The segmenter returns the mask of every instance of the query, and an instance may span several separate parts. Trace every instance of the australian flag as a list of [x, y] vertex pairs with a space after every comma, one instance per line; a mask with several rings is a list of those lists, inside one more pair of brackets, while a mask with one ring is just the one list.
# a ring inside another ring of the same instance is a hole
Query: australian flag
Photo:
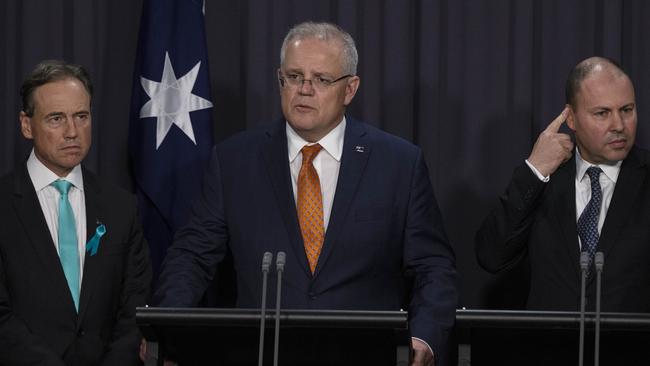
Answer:
[[209, 77], [202, 0], [145, 0], [143, 4], [132, 94], [129, 139], [129, 151], [145, 236], [150, 247], [155, 279], [158, 275], [162, 261], [176, 229], [183, 225], [187, 218], [192, 198], [199, 189], [204, 169], [209, 157], [213, 141]]

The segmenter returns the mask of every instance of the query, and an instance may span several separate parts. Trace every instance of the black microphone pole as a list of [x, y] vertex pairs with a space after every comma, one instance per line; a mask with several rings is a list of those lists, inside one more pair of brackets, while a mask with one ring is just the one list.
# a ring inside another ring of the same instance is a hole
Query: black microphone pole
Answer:
[[262, 274], [263, 278], [262, 287], [261, 313], [260, 318], [260, 326], [259, 345], [258, 362], [258, 366], [263, 366], [264, 337], [265, 331], [266, 306], [266, 302], [267, 282], [269, 269], [271, 264], [273, 255], [269, 252], [265, 252], [263, 256], [262, 265]]
[[281, 295], [282, 273], [283, 275], [284, 268], [286, 261], [286, 255], [284, 251], [279, 251], [276, 256], [277, 281], [276, 294], [276, 302], [275, 325], [274, 352], [274, 358], [273, 365], [278, 366], [279, 341], [280, 317]]
[[601, 252], [596, 252], [594, 261], [596, 272], [596, 309], [595, 332], [595, 339], [594, 362], [594, 366], [599, 366], [599, 358], [600, 338], [600, 334], [601, 292], [601, 278], [604, 265], [604, 254]]
[[582, 251], [580, 257], [581, 283], [580, 308], [580, 314], [579, 349], [579, 366], [583, 366], [584, 362], [584, 345], [585, 323], [585, 315], [586, 281], [587, 273], [589, 265], [590, 258], [589, 257], [589, 253], [585, 251]]

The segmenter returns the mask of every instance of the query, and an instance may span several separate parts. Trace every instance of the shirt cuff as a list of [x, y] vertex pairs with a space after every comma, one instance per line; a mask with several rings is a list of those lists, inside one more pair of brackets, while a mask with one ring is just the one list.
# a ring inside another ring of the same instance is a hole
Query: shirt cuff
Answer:
[[545, 182], [549, 182], [550, 178], [550, 176], [545, 176], [540, 173], [526, 158], [525, 162], [527, 165], [531, 170], [537, 177], [540, 181]]
[[433, 356], [435, 357], [435, 355], [432, 349], [428, 343], [422, 339], [417, 337], [412, 337], [412, 339], [415, 339], [425, 344], [428, 348], [432, 355]]

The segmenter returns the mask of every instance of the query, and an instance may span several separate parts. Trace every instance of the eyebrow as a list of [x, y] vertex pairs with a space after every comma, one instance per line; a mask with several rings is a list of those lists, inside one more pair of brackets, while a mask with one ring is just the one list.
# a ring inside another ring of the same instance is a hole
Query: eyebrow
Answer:
[[57, 116], [61, 116], [66, 115], [62, 112], [52, 112], [48, 114], [44, 117], [48, 118]]
[[[51, 112], [45, 116], [46, 118], [56, 116], [63, 116], [66, 114], [63, 112]], [[81, 110], [71, 114], [74, 115], [74, 116], [82, 114], [90, 114], [90, 111], [86, 110]]]

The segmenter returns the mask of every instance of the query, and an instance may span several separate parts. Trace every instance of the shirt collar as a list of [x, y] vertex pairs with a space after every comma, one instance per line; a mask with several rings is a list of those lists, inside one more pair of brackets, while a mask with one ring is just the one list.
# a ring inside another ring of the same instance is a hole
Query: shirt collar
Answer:
[[[316, 143], [320, 144], [324, 150], [336, 160], [340, 162], [342, 154], [346, 122], [345, 115], [341, 122], [332, 130], [329, 133]], [[314, 144], [305, 140], [295, 132], [288, 122], [286, 122], [286, 130], [288, 145], [288, 154], [289, 162], [293, 162], [297, 157], [301, 149], [306, 145], [310, 145]]]
[[579, 148], [576, 148], [576, 179], [580, 182], [584, 177], [588, 168], [592, 166], [596, 166], [600, 168], [605, 175], [612, 181], [616, 183], [619, 174], [622, 161], [619, 161], [614, 164], [599, 164], [595, 165], [588, 162], [584, 160], [581, 156], [579, 152]]
[[36, 192], [38, 192], [51, 184], [58, 179], [63, 179], [69, 181], [75, 187], [83, 192], [83, 179], [80, 165], [75, 166], [72, 170], [66, 177], [62, 178], [57, 175], [50, 170], [36, 157], [33, 148], [27, 161], [27, 170], [34, 186]]

